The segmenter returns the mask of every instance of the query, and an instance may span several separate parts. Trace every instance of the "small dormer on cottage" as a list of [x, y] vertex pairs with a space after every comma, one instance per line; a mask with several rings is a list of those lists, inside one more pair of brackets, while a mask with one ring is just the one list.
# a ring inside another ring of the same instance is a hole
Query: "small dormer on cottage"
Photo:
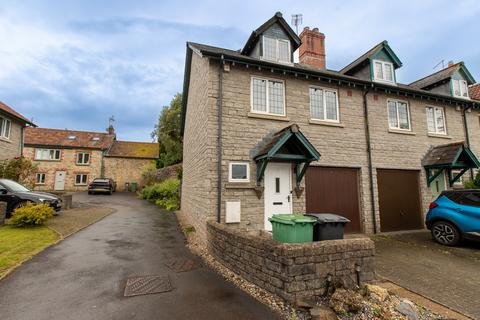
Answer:
[[371, 49], [341, 70], [340, 73], [351, 76], [352, 76], [366, 80], [396, 85], [396, 78], [395, 71], [402, 66], [402, 63], [394, 52], [390, 47], [387, 41], [383, 41]]
[[454, 63], [450, 61], [448, 67], [441, 70], [410, 84], [411, 87], [445, 95], [453, 96], [457, 98], [470, 99], [468, 86], [474, 84], [475, 80], [464, 64], [464, 62]]
[[300, 46], [301, 42], [299, 38], [283, 18], [281, 13], [277, 12], [275, 15], [257, 29], [253, 31], [241, 52], [242, 54], [261, 59], [278, 63], [293, 64], [293, 52]]

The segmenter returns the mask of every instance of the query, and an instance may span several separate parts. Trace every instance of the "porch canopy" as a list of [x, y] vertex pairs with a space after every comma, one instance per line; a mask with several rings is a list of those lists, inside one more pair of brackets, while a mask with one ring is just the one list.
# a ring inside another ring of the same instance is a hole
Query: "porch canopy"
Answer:
[[[448, 180], [450, 186], [458, 180], [467, 170], [480, 167], [480, 163], [475, 155], [466, 144], [463, 141], [459, 142], [436, 146], [430, 149], [422, 161], [422, 164], [426, 170], [427, 182], [428, 187], [442, 172], [447, 172]], [[453, 176], [452, 174], [452, 170], [461, 170]]]
[[293, 124], [275, 133], [270, 134], [261, 141], [257, 147], [254, 158], [257, 164], [256, 179], [257, 185], [260, 185], [263, 178], [266, 167], [269, 161], [284, 162], [290, 162], [295, 163], [296, 186], [299, 186], [306, 171], [311, 162], [319, 160], [320, 154], [302, 133], [301, 133], [297, 124]]

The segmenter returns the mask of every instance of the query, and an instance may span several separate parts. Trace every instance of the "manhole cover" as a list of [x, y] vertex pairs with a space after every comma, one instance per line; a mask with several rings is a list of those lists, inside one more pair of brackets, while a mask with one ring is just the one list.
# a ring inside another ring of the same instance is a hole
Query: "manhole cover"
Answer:
[[164, 264], [167, 266], [173, 271], [178, 273], [181, 272], [191, 271], [200, 267], [200, 263], [197, 261], [193, 259], [175, 259], [167, 262]]
[[142, 276], [140, 277], [136, 277], [128, 278], [125, 288], [124, 295], [126, 297], [133, 296], [167, 292], [173, 289], [171, 285], [170, 280], [168, 276]]

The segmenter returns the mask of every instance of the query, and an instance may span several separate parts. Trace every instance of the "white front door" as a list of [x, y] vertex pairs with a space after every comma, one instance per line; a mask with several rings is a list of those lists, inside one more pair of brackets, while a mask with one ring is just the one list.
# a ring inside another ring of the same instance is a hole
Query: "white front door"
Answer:
[[55, 175], [55, 179], [54, 190], [60, 190], [58, 191], [64, 190], [65, 184], [65, 180], [66, 172], [64, 171], [56, 171]]
[[292, 187], [291, 163], [268, 163], [264, 175], [264, 179], [265, 213], [265, 230], [272, 231], [272, 226], [268, 218], [275, 214], [292, 214]]

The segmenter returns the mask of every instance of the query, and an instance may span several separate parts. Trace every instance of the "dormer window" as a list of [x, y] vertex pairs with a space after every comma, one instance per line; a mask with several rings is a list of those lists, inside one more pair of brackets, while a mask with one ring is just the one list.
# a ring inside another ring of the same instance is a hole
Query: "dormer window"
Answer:
[[263, 58], [268, 60], [285, 63], [290, 63], [291, 61], [290, 42], [287, 40], [275, 38], [267, 36], [263, 36]]
[[463, 80], [459, 80], [453, 79], [453, 95], [456, 97], [465, 98], [469, 98], [468, 88], [467, 81]]
[[393, 65], [392, 63], [378, 60], [373, 60], [373, 80], [377, 81], [393, 83], [395, 82], [394, 77], [394, 70]]

